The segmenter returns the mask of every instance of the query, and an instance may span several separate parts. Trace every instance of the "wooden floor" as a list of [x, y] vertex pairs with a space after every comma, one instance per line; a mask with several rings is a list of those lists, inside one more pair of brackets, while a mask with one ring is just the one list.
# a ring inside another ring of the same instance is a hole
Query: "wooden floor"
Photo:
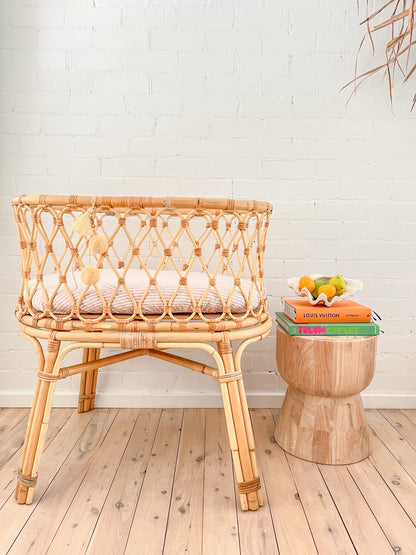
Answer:
[[223, 412], [218, 409], [101, 409], [78, 415], [75, 409], [53, 409], [34, 502], [31, 506], [17, 505], [13, 497], [15, 480], [28, 414], [27, 409], [0, 409], [0, 553], [17, 554], [132, 554], [157, 555], [162, 554], [255, 555], [282, 554], [307, 555], [316, 553], [332, 555], [344, 554], [381, 555], [392, 553], [408, 554], [416, 552], [416, 410], [367, 410], [368, 422], [373, 432], [373, 452], [370, 458], [354, 465], [337, 467], [311, 464], [284, 453], [274, 442], [273, 433], [278, 411], [266, 409], [251, 410], [266, 505], [256, 512], [242, 512], [236, 502], [236, 492]]

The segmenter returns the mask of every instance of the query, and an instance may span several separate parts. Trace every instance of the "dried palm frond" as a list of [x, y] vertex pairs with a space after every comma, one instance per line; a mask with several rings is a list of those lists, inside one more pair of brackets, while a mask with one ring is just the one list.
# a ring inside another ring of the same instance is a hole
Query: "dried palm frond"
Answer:
[[[415, 54], [416, 50], [414, 36], [416, 25], [415, 17], [416, 13], [416, 0], [390, 0], [370, 15], [368, 15], [368, 0], [366, 0], [366, 17], [362, 23], [366, 25], [366, 32], [360, 44], [357, 56], [354, 78], [342, 88], [355, 85], [350, 97], [356, 92], [359, 85], [367, 78], [384, 69], [387, 74], [389, 87], [390, 101], [394, 101], [392, 91], [396, 69], [403, 75], [403, 82], [407, 82], [416, 70]], [[367, 38], [370, 41], [373, 53], [375, 53], [375, 32], [390, 26], [391, 38], [385, 46], [385, 52], [386, 62], [358, 75], [357, 72], [358, 56]], [[374, 20], [379, 16], [383, 19], [377, 25]], [[416, 102], [416, 93], [413, 98], [412, 110]]]

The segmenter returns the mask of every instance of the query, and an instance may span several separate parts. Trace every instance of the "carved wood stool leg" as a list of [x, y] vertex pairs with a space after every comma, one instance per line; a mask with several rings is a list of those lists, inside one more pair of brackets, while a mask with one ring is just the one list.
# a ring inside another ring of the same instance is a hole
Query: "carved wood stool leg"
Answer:
[[217, 344], [224, 366], [225, 373], [219, 376], [225, 412], [227, 427], [240, 496], [241, 505], [243, 510], [255, 510], [263, 504], [260, 482], [257, 469], [253, 434], [241, 372], [236, 370], [231, 342], [227, 339]]
[[[78, 413], [87, 412], [94, 408], [95, 395], [96, 391], [96, 386], [98, 374], [98, 367], [82, 373], [81, 376], [78, 409]], [[83, 357], [82, 362], [91, 362], [99, 359], [100, 353], [100, 349], [90, 348], [83, 348]]]
[[55, 333], [51, 331], [51, 335], [49, 340], [43, 369], [40, 369], [25, 438], [21, 462], [18, 473], [18, 478], [15, 496], [19, 504], [31, 504], [37, 479], [37, 473], [46, 435], [52, 403], [56, 382], [55, 374], [53, 374], [54, 365], [59, 352], [60, 342], [55, 339]]

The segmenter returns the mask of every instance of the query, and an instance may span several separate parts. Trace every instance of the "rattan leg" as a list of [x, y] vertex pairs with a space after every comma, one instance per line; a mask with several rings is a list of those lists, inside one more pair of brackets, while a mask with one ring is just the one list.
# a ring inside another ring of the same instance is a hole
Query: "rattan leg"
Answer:
[[[78, 413], [87, 412], [94, 408], [95, 395], [96, 391], [96, 385], [98, 374], [98, 368], [95, 368], [82, 373], [81, 377], [78, 408]], [[92, 348], [85, 348], [83, 351], [83, 358], [82, 362], [91, 362], [96, 360], [99, 358], [100, 350]]]
[[35, 392], [25, 438], [21, 462], [18, 473], [18, 478], [15, 497], [20, 504], [30, 504], [33, 498], [34, 488], [36, 484], [38, 467], [45, 439], [56, 381], [53, 374], [54, 366], [59, 350], [60, 342], [55, 340], [53, 331], [48, 344], [45, 360], [44, 368], [40, 370], [40, 375], [38, 379]]
[[255, 510], [263, 504], [261, 492], [260, 480], [258, 475], [251, 422], [249, 415], [241, 372], [236, 370], [231, 342], [226, 339], [217, 345], [224, 365], [225, 374], [219, 376], [220, 381], [229, 438], [240, 495], [241, 506], [243, 510]]

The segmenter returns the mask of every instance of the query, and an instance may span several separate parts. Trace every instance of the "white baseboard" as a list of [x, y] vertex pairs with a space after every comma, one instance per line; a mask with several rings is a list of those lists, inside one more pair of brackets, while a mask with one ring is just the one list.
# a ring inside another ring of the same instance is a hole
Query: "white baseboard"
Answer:
[[[95, 403], [96, 408], [152, 408], [156, 407], [171, 408], [217, 408], [222, 407], [222, 399], [220, 394], [192, 395], [188, 393], [178, 394], [146, 394], [140, 393], [136, 395], [130, 394], [97, 393]], [[390, 394], [368, 393], [362, 393], [364, 407], [370, 409], [416, 409], [416, 394]], [[281, 408], [285, 392], [267, 393], [247, 393], [248, 404], [250, 408]], [[0, 391], [0, 406], [5, 408], [16, 407], [31, 407], [33, 391]], [[78, 394], [71, 392], [56, 392], [54, 396], [53, 407], [78, 407]]]

